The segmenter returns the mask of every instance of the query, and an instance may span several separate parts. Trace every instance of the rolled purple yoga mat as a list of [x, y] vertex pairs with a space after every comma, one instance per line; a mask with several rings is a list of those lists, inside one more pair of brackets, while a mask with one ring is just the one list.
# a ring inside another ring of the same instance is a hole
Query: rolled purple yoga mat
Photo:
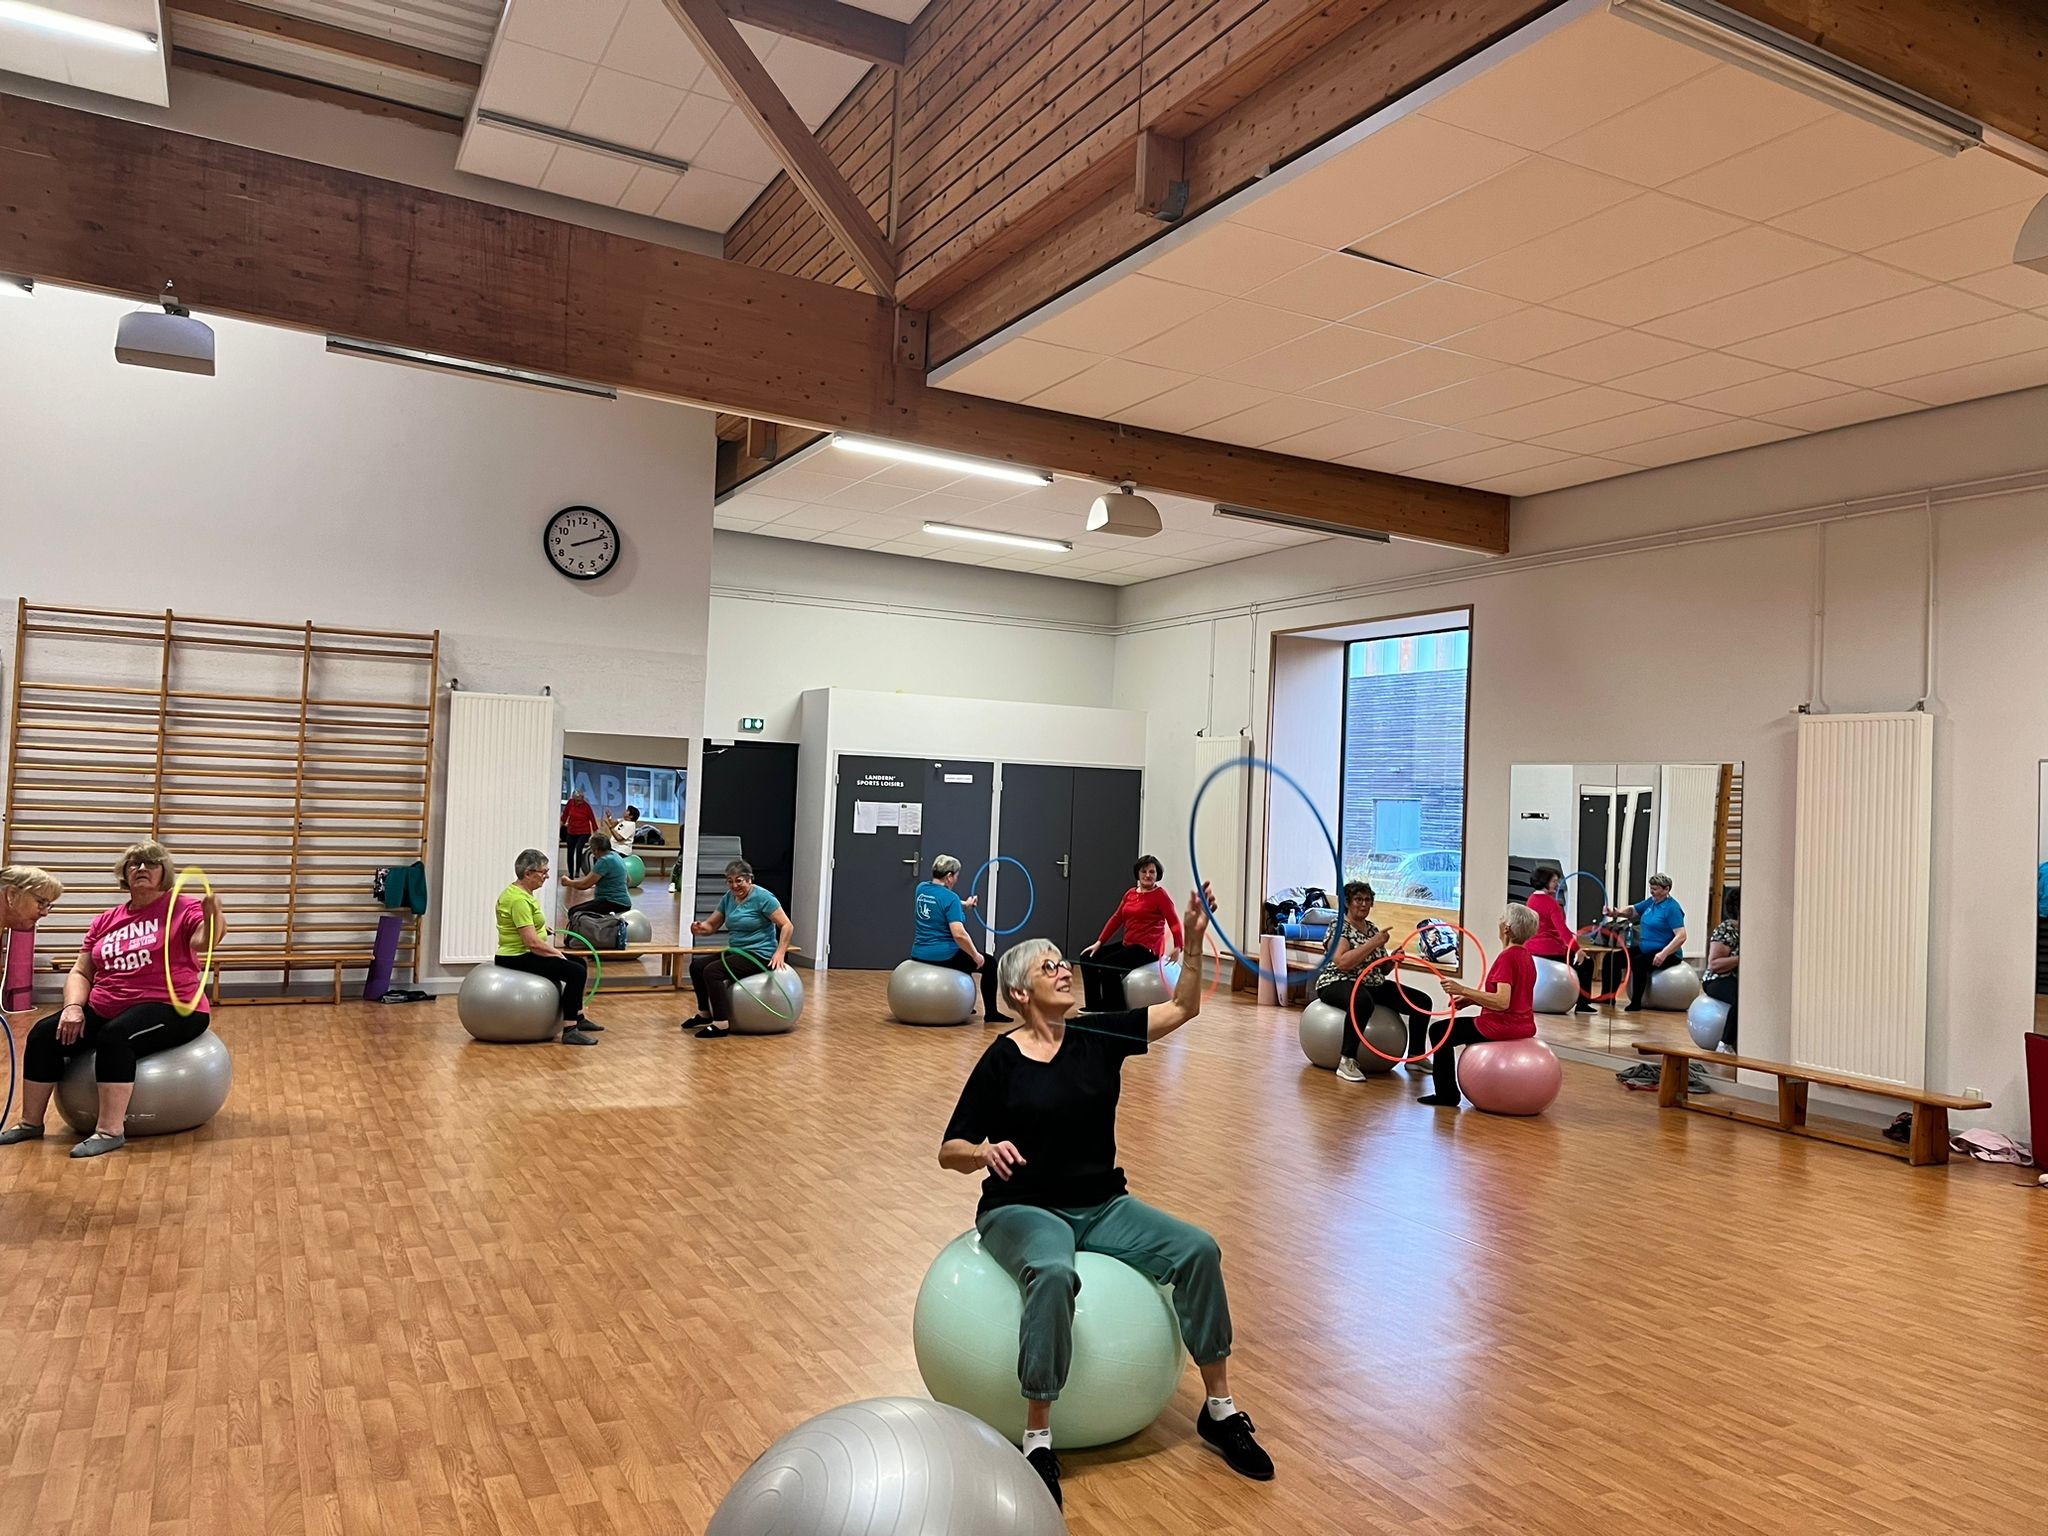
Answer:
[[403, 914], [392, 912], [380, 916], [371, 964], [364, 984], [363, 999], [369, 1001], [379, 1001], [388, 991], [404, 921]]

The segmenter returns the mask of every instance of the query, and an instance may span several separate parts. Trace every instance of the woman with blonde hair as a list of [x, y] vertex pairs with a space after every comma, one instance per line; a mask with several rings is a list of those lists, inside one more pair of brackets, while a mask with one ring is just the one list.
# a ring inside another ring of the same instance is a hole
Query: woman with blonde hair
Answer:
[[[0, 865], [0, 931], [33, 929], [65, 890], [61, 882], [44, 870], [33, 866]], [[4, 945], [0, 945], [0, 967], [4, 967], [5, 958]]]
[[[48, 1104], [71, 1058], [93, 1050], [99, 1097], [97, 1129], [71, 1149], [72, 1158], [97, 1157], [125, 1146], [125, 1124], [138, 1058], [191, 1042], [208, 1028], [210, 1017], [204, 995], [203, 954], [227, 933], [217, 896], [179, 898], [174, 911], [169, 892], [176, 871], [169, 853], [156, 841], [143, 841], [126, 848], [116, 863], [116, 880], [130, 894], [93, 921], [65, 983], [63, 1007], [31, 1028], [24, 1048], [22, 1118], [0, 1133], [0, 1146], [43, 1138]], [[199, 994], [190, 1013], [181, 1013], [179, 1004]]]

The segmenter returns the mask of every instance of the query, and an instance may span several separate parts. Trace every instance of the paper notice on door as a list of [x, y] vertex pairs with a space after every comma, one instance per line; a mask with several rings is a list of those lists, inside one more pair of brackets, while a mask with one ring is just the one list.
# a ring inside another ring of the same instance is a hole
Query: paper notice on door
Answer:
[[898, 814], [897, 826], [899, 835], [912, 836], [921, 836], [922, 808], [921, 803], [904, 803], [896, 807]]
[[891, 802], [875, 802], [872, 807], [877, 828], [895, 828], [899, 825], [900, 804]]
[[947, 773], [943, 775], [943, 782], [950, 784], [971, 784], [975, 782], [974, 777], [971, 773], [965, 774]]
[[870, 835], [876, 832], [878, 824], [878, 811], [884, 807], [878, 802], [855, 800], [853, 830], [855, 834]]

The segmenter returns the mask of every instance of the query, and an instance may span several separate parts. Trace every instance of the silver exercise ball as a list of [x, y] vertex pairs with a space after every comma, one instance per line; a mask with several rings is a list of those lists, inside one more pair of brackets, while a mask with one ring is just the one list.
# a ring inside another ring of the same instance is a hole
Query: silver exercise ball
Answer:
[[1687, 1012], [1687, 1027], [1692, 1040], [1701, 1050], [1718, 1050], [1725, 1033], [1729, 1011], [1729, 1004], [1717, 1000], [1703, 993], [1692, 1002]]
[[1316, 999], [1311, 1001], [1301, 1014], [1299, 1022], [1299, 1038], [1306, 1056], [1312, 1064], [1325, 1070], [1334, 1070], [1338, 1064], [1344, 1042], [1346, 1018], [1344, 1011]]
[[1567, 1014], [1573, 1011], [1580, 999], [1579, 981], [1569, 964], [1557, 959], [1539, 956], [1535, 958], [1536, 974], [1532, 1005], [1535, 1012], [1550, 1014]]
[[1374, 1006], [1361, 1032], [1368, 1049], [1362, 1049], [1355, 1059], [1361, 1070], [1367, 1074], [1388, 1073], [1408, 1052], [1408, 1029], [1402, 1018], [1387, 1008]]
[[971, 974], [935, 964], [908, 959], [893, 969], [886, 989], [891, 1015], [901, 1023], [930, 1026], [958, 1025], [967, 1021], [975, 1009], [977, 978]]
[[623, 942], [629, 944], [649, 944], [653, 942], [651, 922], [648, 915], [636, 908], [630, 908], [621, 914]]
[[836, 1407], [799, 1425], [776, 1441], [739, 1477], [705, 1529], [705, 1536], [1064, 1536], [1067, 1527], [1048, 1490], [1017, 1447], [965, 1411], [920, 1398], [882, 1398]]
[[736, 1034], [765, 1035], [791, 1032], [795, 1027], [805, 1002], [805, 989], [800, 974], [792, 968], [748, 974], [734, 984], [731, 996], [731, 1028]]
[[1648, 1008], [1672, 1011], [1685, 1011], [1701, 993], [1701, 984], [1697, 971], [1688, 963], [1682, 962], [1663, 970], [1654, 972], [1646, 989], [1645, 1002]]
[[561, 1031], [561, 996], [557, 985], [540, 976], [488, 962], [473, 966], [461, 984], [457, 996], [457, 1012], [463, 1027], [477, 1040], [492, 1043], [535, 1043], [552, 1039]]
[[[199, 1127], [220, 1111], [229, 1095], [233, 1073], [226, 1044], [209, 1029], [188, 1043], [139, 1058], [124, 1130], [127, 1137], [184, 1132]], [[73, 1057], [58, 1088], [57, 1101], [62, 1118], [80, 1135], [89, 1135], [97, 1128], [98, 1104], [94, 1051]]]
[[1122, 980], [1125, 1006], [1132, 1009], [1157, 1005], [1169, 1001], [1180, 982], [1181, 966], [1169, 961], [1147, 963], [1129, 971]]

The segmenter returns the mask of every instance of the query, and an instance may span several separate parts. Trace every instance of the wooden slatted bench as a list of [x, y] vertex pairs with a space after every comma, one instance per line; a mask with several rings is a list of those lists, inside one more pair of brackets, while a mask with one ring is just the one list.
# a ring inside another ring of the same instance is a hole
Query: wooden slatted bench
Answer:
[[[1945, 1094], [1857, 1076], [1677, 1044], [1636, 1043], [1638, 1055], [1662, 1057], [1657, 1103], [1664, 1107], [1678, 1107], [1842, 1145], [1883, 1152], [1906, 1160], [1913, 1166], [1947, 1163], [1949, 1156], [1949, 1112], [1989, 1109], [1990, 1101]], [[1912, 1109], [1911, 1138], [1903, 1144], [1834, 1124], [1820, 1125], [1808, 1123], [1808, 1088], [1813, 1084], [1850, 1090], [1909, 1104]], [[1718, 1063], [1778, 1077], [1778, 1111], [1774, 1117], [1724, 1102], [1705, 1103], [1688, 1096], [1690, 1064], [1695, 1061]]]
[[[585, 957], [594, 954], [608, 966], [614, 961], [655, 958], [661, 962], [658, 972], [629, 971], [619, 974], [607, 973], [604, 982], [606, 989], [623, 982], [637, 982], [654, 989], [666, 983], [676, 991], [687, 986], [687, 967], [679, 962], [679, 957], [705, 953], [721, 953], [727, 946], [722, 944], [690, 945], [634, 944], [621, 949], [593, 950], [571, 940], [565, 947], [565, 953]], [[792, 945], [786, 953], [792, 955], [803, 953], [799, 947]]]
[[[240, 1006], [342, 1003], [345, 969], [367, 969], [375, 959], [371, 950], [310, 949], [285, 952], [216, 952], [207, 989], [212, 1006]], [[282, 996], [222, 997], [221, 978], [229, 971], [277, 972], [286, 975], [299, 970], [318, 971], [332, 969], [331, 996]], [[72, 971], [76, 957], [54, 957], [48, 965], [51, 972], [60, 974]]]

